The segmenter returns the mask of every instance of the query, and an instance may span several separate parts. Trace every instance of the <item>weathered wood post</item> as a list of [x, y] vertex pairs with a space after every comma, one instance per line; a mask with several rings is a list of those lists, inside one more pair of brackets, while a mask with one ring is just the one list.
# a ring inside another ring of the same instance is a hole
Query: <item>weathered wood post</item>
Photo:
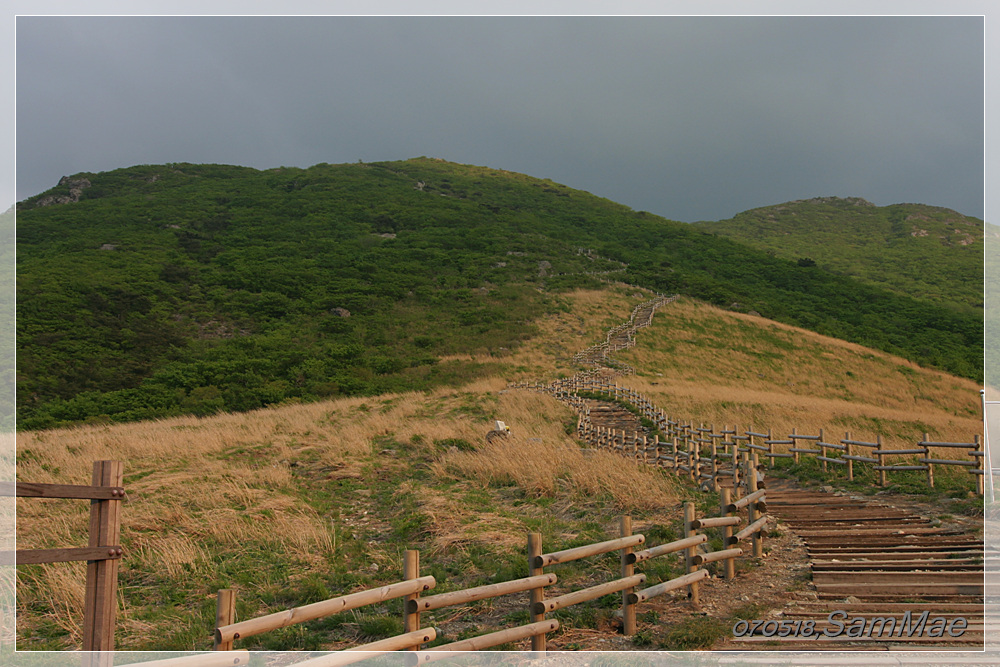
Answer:
[[[732, 494], [731, 489], [723, 487], [720, 491], [720, 516], [730, 516], [729, 507], [731, 502]], [[733, 539], [733, 529], [732, 525], [725, 525], [723, 528], [723, 550], [731, 548], [734, 544]], [[724, 572], [726, 580], [732, 580], [735, 576], [735, 564], [734, 559], [728, 558], [724, 560]]]
[[[734, 424], [731, 435], [732, 447], [735, 451], [738, 451], [740, 447], [740, 430], [738, 424]], [[747, 438], [748, 444], [753, 443], [752, 438]], [[748, 448], [752, 451], [754, 451], [753, 448]]]
[[[636, 590], [633, 586], [622, 591], [622, 607], [623, 635], [628, 636], [634, 635], [637, 629], [636, 604], [630, 603], [629, 598]], [[630, 563], [628, 557], [633, 551], [632, 547], [621, 548], [621, 575], [623, 579], [634, 575], [634, 565]], [[631, 515], [622, 515], [620, 523], [620, 537], [628, 537], [632, 535]]]
[[[88, 561], [84, 604], [83, 651], [114, 652], [115, 621], [117, 606], [117, 589], [118, 559]], [[91, 509], [88, 547], [119, 545], [121, 499], [91, 500]], [[123, 487], [123, 463], [119, 461], [97, 461], [93, 463], [92, 486]]]
[[[927, 479], [929, 488], [934, 488], [934, 463], [927, 462]], [[923, 442], [925, 443], [930, 442], [929, 433], [923, 433]], [[925, 445], [926, 452], [925, 454], [925, 458], [929, 459], [930, 455], [929, 446]]]
[[[796, 428], [793, 427], [791, 432], [790, 439], [792, 441], [791, 450], [797, 450], [798, 446], [796, 438]], [[798, 451], [793, 451], [793, 459], [795, 464], [798, 464], [800, 460]]]
[[[761, 558], [763, 555], [763, 542], [761, 530], [752, 534], [752, 553], [755, 558]], [[757, 468], [754, 461], [751, 461], [748, 473], [749, 493], [754, 495], [758, 490]], [[748, 526], [757, 521], [760, 517], [759, 506], [758, 501], [754, 501], [749, 504]]]
[[[544, 574], [543, 569], [540, 565], [542, 550], [542, 537], [540, 533], [529, 533], [527, 546], [529, 565], [529, 577]], [[530, 601], [531, 619], [533, 623], [545, 620], [545, 613], [535, 613], [535, 607], [544, 600], [544, 587], [540, 586], [530, 590]], [[532, 637], [531, 642], [532, 651], [543, 653], [546, 649], [546, 637], [544, 633]]]
[[[419, 591], [412, 594], [404, 596], [403, 605], [403, 617], [404, 633], [414, 632], [420, 629], [420, 615], [419, 611], [410, 612], [409, 609], [411, 600], [415, 602], [419, 599]], [[403, 573], [403, 580], [419, 579], [419, 550], [404, 550]], [[408, 650], [414, 651], [419, 650], [419, 645], [410, 646]]]
[[823, 473], [828, 473], [828, 465], [825, 459], [827, 456], [827, 452], [825, 446], [824, 434], [824, 430], [821, 428], [819, 431], [819, 438], [818, 442], [820, 450], [820, 456], [823, 457], [822, 464], [822, 469]]
[[877, 465], [880, 469], [878, 470], [879, 476], [879, 482], [881, 487], [887, 486], [887, 476], [885, 468], [885, 462], [884, 455], [882, 452], [882, 440], [881, 435], [877, 435], [876, 438], [877, 448], [874, 450], [878, 461]]
[[701, 472], [700, 468], [701, 450], [700, 436], [689, 440], [689, 453], [690, 451], [689, 462], [691, 478], [696, 485], [700, 484], [700, 476]]
[[[684, 533], [685, 537], [692, 537], [696, 534], [696, 530], [691, 526], [695, 519], [695, 503], [690, 501], [684, 503]], [[693, 546], [686, 549], [685, 555], [686, 569], [688, 573], [693, 572], [699, 568], [694, 563], [694, 558], [697, 552], [697, 547]], [[689, 584], [689, 598], [695, 609], [699, 609], [700, 605], [699, 586], [697, 581]]]
[[775, 467], [774, 446], [771, 429], [769, 427], [767, 435], [768, 455], [769, 467]]
[[[711, 438], [711, 455], [710, 472], [711, 476], [712, 490], [717, 492], [719, 489], [719, 485], [717, 477], [718, 467], [717, 463], [718, 449], [717, 441], [713, 438]], [[713, 426], [713, 432], [714, 430], [714, 424]]]
[[[235, 600], [236, 598], [234, 589], [220, 589], [217, 594], [216, 628], [222, 627], [235, 623]], [[233, 649], [233, 641], [220, 641], [216, 632], [213, 650], [220, 651], [229, 651]]]
[[973, 452], [982, 452], [981, 439], [978, 434], [974, 436], [975, 449], [970, 451], [970, 456], [978, 463], [977, 467], [983, 470], [983, 474], [974, 473], [976, 479], [977, 493], [981, 496], [985, 496], [985, 474], [992, 474], [992, 470], [987, 470], [986, 462], [986, 458], [977, 458]]
[[847, 460], [847, 477], [848, 481], [853, 481], [854, 477], [853, 469], [852, 446], [849, 432], [845, 432], [845, 439], [842, 441], [846, 448], [844, 456]]

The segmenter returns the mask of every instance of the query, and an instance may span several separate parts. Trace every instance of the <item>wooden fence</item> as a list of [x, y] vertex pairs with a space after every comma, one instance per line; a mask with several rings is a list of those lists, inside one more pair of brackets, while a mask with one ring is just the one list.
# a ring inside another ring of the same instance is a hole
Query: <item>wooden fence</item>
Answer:
[[[530, 638], [532, 651], [546, 651], [546, 635], [559, 629], [559, 621], [545, 617], [552, 612], [616, 593], [621, 593], [621, 613], [624, 635], [636, 634], [637, 605], [686, 586], [692, 603], [698, 606], [698, 584], [711, 576], [704, 565], [727, 558], [726, 578], [734, 576], [733, 560], [744, 552], [729, 546], [753, 535], [755, 555], [761, 556], [759, 542], [766, 518], [754, 520], [755, 512], [763, 510], [763, 491], [751, 493], [736, 503], [729, 503], [729, 489], [724, 489], [719, 518], [695, 519], [693, 502], [685, 507], [685, 537], [653, 547], [646, 547], [644, 534], [633, 534], [630, 515], [621, 517], [619, 538], [550, 552], [543, 552], [542, 535], [534, 532], [527, 535], [528, 577], [424, 597], [420, 595], [436, 586], [434, 576], [419, 576], [419, 552], [410, 549], [404, 553], [402, 581], [379, 588], [363, 591], [243, 621], [235, 622], [235, 592], [231, 589], [219, 590], [214, 646], [217, 651], [231, 651], [236, 640], [373, 604], [402, 598], [403, 634], [300, 663], [312, 667], [333, 667], [359, 661], [373, 654], [401, 650], [414, 651], [416, 664], [437, 660], [457, 651], [476, 651]], [[422, 650], [421, 646], [435, 640], [441, 632], [435, 628], [421, 628], [421, 613], [506, 595], [528, 592], [529, 623]], [[565, 563], [619, 551], [620, 578], [546, 598], [545, 590], [559, 581], [556, 573], [545, 571]], [[647, 575], [634, 570], [649, 559], [679, 552], [685, 553], [684, 574], [645, 588]], [[731, 527], [741, 521], [731, 514], [747, 506], [752, 523], [738, 533], [727, 532], [724, 551], [699, 554], [697, 549], [709, 540], [703, 529], [725, 525]]]
[[654, 314], [657, 309], [677, 299], [678, 295], [668, 296], [658, 294], [656, 297], [636, 306], [633, 310], [628, 321], [609, 330], [604, 341], [588, 348], [574, 355], [573, 362], [613, 368], [620, 374], [634, 374], [635, 370], [627, 364], [610, 360], [610, 354], [616, 351], [627, 349], [635, 346], [634, 336], [637, 331], [650, 325]]
[[20, 482], [0, 482], [0, 496], [12, 497], [78, 499], [91, 501], [88, 547], [7, 551], [0, 553], [0, 562], [17, 565], [80, 561], [87, 561], [87, 573], [84, 604], [83, 651], [110, 652], [114, 650], [118, 562], [124, 554], [119, 542], [121, 503], [125, 496], [123, 485], [123, 463], [118, 461], [97, 461], [93, 463], [92, 482], [90, 486]]
[[[746, 430], [741, 433], [737, 427], [716, 430], [714, 425], [699, 424], [670, 417], [643, 395], [630, 388], [620, 386], [604, 373], [594, 370], [548, 384], [522, 383], [511, 386], [550, 394], [575, 408], [578, 413], [577, 435], [593, 447], [612, 450], [624, 455], [669, 469], [718, 490], [722, 479], [732, 476], [734, 485], [739, 483], [738, 459], [741, 453], [752, 452], [772, 464], [776, 458], [792, 458], [797, 464], [803, 455], [814, 455], [826, 473], [831, 465], [844, 469], [847, 480], [854, 480], [855, 463], [871, 463], [881, 487], [889, 484], [888, 473], [896, 471], [924, 471], [928, 486], [933, 488], [935, 466], [961, 467], [974, 476], [977, 494], [984, 495], [984, 449], [978, 434], [969, 442], [932, 441], [928, 434], [911, 446], [894, 449], [885, 447], [880, 436], [873, 442], [852, 439], [849, 431], [839, 440], [828, 439], [823, 428], [816, 434], [803, 434], [794, 429], [785, 437], [775, 436], [770, 429], [766, 433]], [[600, 394], [611, 400], [633, 406], [640, 417], [647, 419], [665, 437], [655, 436], [651, 439], [638, 432], [628, 432], [596, 426], [591, 422], [591, 411], [580, 394]], [[933, 450], [962, 450], [965, 458], [947, 457]]]
[[[308, 662], [312, 667], [346, 665], [374, 654], [400, 650], [417, 651], [417, 662], [430, 662], [451, 652], [480, 650], [531, 637], [533, 650], [545, 650], [545, 636], [559, 628], [558, 620], [545, 618], [551, 612], [620, 591], [624, 634], [636, 633], [636, 605], [686, 586], [693, 603], [698, 604], [698, 583], [710, 575], [702, 565], [743, 554], [740, 549], [727, 548], [760, 525], [753, 524], [736, 535], [727, 532], [724, 552], [697, 554], [698, 547], [709, 540], [700, 530], [718, 525], [718, 519], [694, 520], [693, 505], [689, 506], [683, 539], [634, 552], [646, 543], [643, 534], [632, 534], [631, 517], [621, 517], [621, 536], [616, 539], [543, 554], [541, 534], [528, 535], [528, 577], [425, 597], [420, 594], [436, 587], [435, 577], [419, 575], [419, 552], [410, 549], [404, 553], [403, 581], [239, 622], [235, 618], [235, 590], [224, 589], [218, 593], [214, 650], [232, 652], [234, 641], [376, 603], [403, 598], [404, 633]], [[124, 496], [122, 462], [95, 461], [92, 486], [26, 483], [0, 484], [0, 494], [21, 497], [90, 499], [92, 504], [89, 547], [4, 552], [3, 559], [21, 564], [88, 560], [84, 631], [84, 650], [94, 652], [92, 665], [109, 665], [113, 654], [118, 562], [123, 552], [119, 544], [120, 506]], [[421, 613], [452, 606], [525, 591], [530, 591], [529, 612], [531, 623], [419, 651], [419, 647], [435, 640], [440, 632], [434, 628], [421, 628]], [[545, 597], [545, 588], [558, 582], [557, 574], [545, 568], [618, 550], [622, 577], [550, 598]], [[685, 575], [644, 588], [647, 575], [635, 572], [636, 566], [652, 558], [682, 551], [686, 554]], [[743, 507], [759, 507], [762, 494], [752, 492], [741, 501], [730, 505], [727, 487], [723, 492], [720, 512], [723, 517]], [[758, 477], [752, 471], [742, 477], [752, 486]], [[235, 665], [246, 658], [237, 651]], [[727, 578], [733, 568], [727, 566]]]

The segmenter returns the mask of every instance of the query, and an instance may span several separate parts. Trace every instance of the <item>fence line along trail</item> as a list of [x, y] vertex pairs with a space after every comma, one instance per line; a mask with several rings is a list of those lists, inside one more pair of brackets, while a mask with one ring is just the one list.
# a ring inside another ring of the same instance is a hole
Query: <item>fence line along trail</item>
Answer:
[[[720, 648], [743, 650], [859, 650], [909, 650], [939, 647], [973, 650], [984, 645], [984, 544], [979, 531], [964, 525], [948, 527], [912, 511], [861, 496], [801, 489], [795, 481], [767, 478], [766, 511], [806, 545], [811, 577], [782, 609], [769, 610], [753, 630], [724, 642]], [[978, 435], [964, 443], [932, 442], [928, 437], [899, 451], [884, 447], [880, 438], [871, 443], [846, 438], [837, 442], [820, 435], [793, 433], [785, 438], [767, 433], [698, 427], [693, 421], [669, 417], [643, 395], [614, 382], [614, 377], [635, 374], [634, 368], [609, 357], [615, 351], [634, 347], [637, 330], [649, 325], [656, 310], [678, 298], [659, 295], [635, 308], [629, 321], [610, 329], [605, 340], [574, 355], [574, 361], [591, 369], [551, 383], [521, 383], [515, 387], [548, 393], [574, 407], [579, 415], [578, 435], [592, 447], [609, 449], [689, 478], [706, 490], [738, 490], [747, 483], [743, 461], [761, 459], [763, 470], [772, 467], [777, 459], [813, 456], [851, 480], [856, 466], [874, 466], [880, 487], [887, 486], [889, 472], [913, 470], [926, 472], [928, 486], [933, 487], [935, 466], [961, 466], [975, 477], [978, 494], [983, 494], [982, 446]], [[649, 442], [639, 417], [622, 405], [629, 405], [652, 422], [666, 438]], [[940, 448], [966, 451], [956, 457], [937, 458]], [[606, 402], [582, 397], [578, 393], [607, 395]], [[988, 563], [996, 570], [1000, 555], [991, 551]], [[918, 466], [897, 457], [916, 454]], [[776, 628], [796, 627], [800, 630], [779, 635]], [[1000, 589], [988, 592], [1000, 601]], [[812, 633], [800, 631], [809, 622]], [[999, 621], [990, 616], [991, 628]]]

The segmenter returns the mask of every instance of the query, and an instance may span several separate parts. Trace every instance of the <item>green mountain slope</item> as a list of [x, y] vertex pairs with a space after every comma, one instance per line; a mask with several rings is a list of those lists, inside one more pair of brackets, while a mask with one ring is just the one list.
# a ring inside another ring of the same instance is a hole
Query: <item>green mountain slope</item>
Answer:
[[[19, 204], [17, 214], [18, 428], [40, 428], [94, 419], [120, 421], [179, 414], [251, 409], [281, 402], [429, 387], [497, 371], [506, 351], [531, 334], [535, 317], [561, 307], [558, 291], [611, 277], [665, 292], [677, 292], [893, 352], [970, 378], [981, 376], [982, 322], [970, 312], [909, 298], [779, 257], [548, 181], [513, 173], [422, 158], [400, 162], [257, 170], [219, 165], [148, 165], [65, 178], [59, 186]], [[498, 361], [484, 366], [453, 355], [491, 351]]]
[[821, 268], [843, 275], [852, 276], [897, 293], [957, 308], [983, 308], [983, 280], [982, 269], [984, 222], [948, 209], [918, 204], [900, 204], [878, 207], [863, 199], [827, 197], [787, 203], [745, 211], [728, 220], [694, 223], [699, 227], [790, 259], [814, 260]]

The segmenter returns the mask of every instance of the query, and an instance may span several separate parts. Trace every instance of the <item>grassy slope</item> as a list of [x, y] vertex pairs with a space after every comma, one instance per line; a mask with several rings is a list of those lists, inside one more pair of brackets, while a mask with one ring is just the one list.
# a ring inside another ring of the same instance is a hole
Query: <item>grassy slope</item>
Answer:
[[[239, 414], [25, 433], [19, 438], [18, 478], [41, 482], [86, 483], [93, 459], [124, 459], [129, 497], [123, 516], [122, 601], [118, 646], [123, 649], [205, 649], [210, 647], [216, 589], [236, 587], [240, 619], [399, 579], [403, 548], [421, 549], [423, 573], [439, 577], [439, 591], [525, 575], [524, 532], [541, 531], [547, 550], [612, 537], [619, 511], [631, 511], [637, 528], [656, 544], [677, 537], [678, 503], [687, 492], [657, 472], [620, 459], [582, 458], [565, 429], [576, 422], [570, 410], [544, 396], [503, 390], [508, 379], [570, 373], [569, 355], [597, 341], [647, 296], [630, 287], [568, 294], [571, 306], [541, 320], [537, 335], [508, 358], [502, 376], [430, 392], [340, 399]], [[738, 422], [760, 428], [797, 425], [802, 431], [848, 423], [858, 438], [880, 433], [908, 436], [922, 428], [946, 438], [966, 438], [977, 426], [973, 383], [913, 367], [885, 355], [756, 318], [734, 314], [685, 299], [660, 310], [634, 351], [621, 355], [642, 370], [630, 380], [675, 416], [708, 422]], [[84, 576], [82, 565], [19, 567], [18, 639], [21, 650], [74, 648]], [[241, 646], [274, 649], [335, 648], [399, 631], [399, 607], [391, 604], [371, 612], [348, 614], [247, 640]], [[78, 545], [85, 538], [86, 508], [70, 501], [22, 502], [18, 503], [20, 548]], [[493, 624], [511, 625], [525, 621], [523, 600], [514, 606], [477, 604], [460, 614], [447, 610], [427, 616], [452, 639]], [[583, 606], [558, 616], [567, 627], [610, 628], [614, 600], [605, 605]], [[496, 417], [513, 425], [513, 448], [484, 446], [482, 436]], [[640, 622], [652, 648], [667, 648], [667, 623]], [[580, 586], [590, 576], [584, 566], [559, 570], [561, 586]], [[678, 575], [679, 563], [666, 560], [650, 576]], [[596, 566], [610, 572], [617, 567], [612, 557]], [[728, 335], [733, 350], [714, 347]], [[707, 512], [718, 499], [700, 498]]]
[[618, 356], [640, 370], [630, 382], [670, 412], [720, 425], [738, 424], [745, 429], [773, 428], [776, 433], [788, 433], [793, 426], [801, 433], [814, 433], [825, 427], [831, 438], [841, 438], [844, 430], [861, 440], [879, 435], [896, 444], [921, 438], [925, 431], [937, 440], [967, 441], [981, 430], [978, 387], [974, 382], [917, 366], [902, 359], [853, 344], [751, 316], [729, 312], [692, 300], [681, 300], [659, 311], [637, 347]]
[[844, 275], [850, 275], [895, 292], [961, 309], [982, 308], [982, 276], [979, 270], [983, 253], [984, 221], [947, 209], [919, 204], [902, 204], [878, 207], [862, 199], [819, 198], [759, 208], [741, 213], [729, 220], [695, 223], [699, 227], [790, 259], [812, 258], [822, 268]]

